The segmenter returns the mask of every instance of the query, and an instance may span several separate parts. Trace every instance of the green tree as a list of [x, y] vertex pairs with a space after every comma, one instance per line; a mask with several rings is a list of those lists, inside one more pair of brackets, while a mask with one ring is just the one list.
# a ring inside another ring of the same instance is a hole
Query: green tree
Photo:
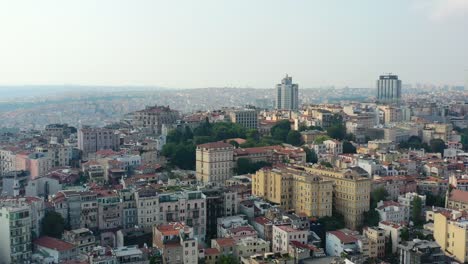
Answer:
[[328, 168], [333, 168], [333, 166], [330, 162], [326, 161], [322, 161], [321, 160], [320, 165], [324, 166]]
[[299, 146], [303, 144], [302, 136], [301, 135], [299, 131], [291, 130], [290, 130], [287, 136], [286, 144], [287, 143], [295, 146]]
[[354, 147], [354, 145], [348, 141], [343, 141], [343, 153], [356, 153], [356, 147]]
[[273, 139], [278, 140], [282, 142], [286, 142], [287, 136], [289, 132], [291, 129], [291, 125], [289, 120], [282, 120], [278, 122], [271, 128], [271, 130], [270, 131], [273, 138]]
[[250, 173], [254, 173], [260, 169], [267, 166], [271, 166], [271, 164], [267, 162], [261, 161], [252, 163], [249, 159], [244, 158], [240, 158], [237, 160], [236, 169], [236, 174], [240, 175]]
[[212, 126], [210, 122], [209, 121], [208, 117], [206, 117], [204, 122], [200, 125], [194, 129], [194, 136], [211, 136], [212, 132]]
[[445, 147], [445, 142], [441, 139], [433, 139], [430, 141], [430, 145], [432, 152], [434, 152], [443, 154]]
[[331, 137], [332, 138], [339, 140], [343, 140], [345, 138], [346, 134], [346, 129], [343, 124], [337, 124], [330, 126], [327, 130], [327, 135]]
[[232, 255], [222, 255], [219, 260], [219, 263], [222, 264], [237, 264], [238, 262], [236, 258]]
[[240, 146], [238, 142], [234, 140], [230, 140], [228, 143], [232, 145], [236, 148], [238, 148]]
[[48, 211], [45, 215], [41, 223], [41, 227], [42, 235], [61, 239], [63, 233], [65, 228], [65, 221], [62, 216], [58, 213], [53, 211]]
[[411, 203], [412, 207], [411, 212], [411, 217], [415, 226], [420, 226], [422, 225], [424, 221], [422, 217], [422, 199], [418, 196], [416, 196]]
[[445, 207], [445, 195], [435, 195], [429, 192], [427, 192], [425, 193], [426, 197], [426, 205], [428, 206]]
[[330, 139], [332, 138], [327, 135], [321, 135], [316, 137], [315, 138], [314, 143], [317, 144], [321, 144], [325, 141]]
[[306, 162], [311, 163], [317, 163], [318, 161], [317, 154], [316, 156], [315, 150], [311, 149], [306, 146], [303, 147], [303, 148], [306, 154]]
[[328, 216], [322, 217], [318, 219], [318, 222], [321, 223], [325, 230], [326, 231], [332, 231], [344, 228], [345, 226], [344, 216], [336, 212], [333, 212], [332, 216]]
[[409, 229], [406, 227], [405, 227], [401, 230], [400, 237], [402, 240], [403, 241], [409, 241]]
[[246, 139], [249, 140], [253, 141], [254, 142], [258, 142], [260, 139], [260, 135], [257, 129], [251, 129], [247, 131], [246, 135]]

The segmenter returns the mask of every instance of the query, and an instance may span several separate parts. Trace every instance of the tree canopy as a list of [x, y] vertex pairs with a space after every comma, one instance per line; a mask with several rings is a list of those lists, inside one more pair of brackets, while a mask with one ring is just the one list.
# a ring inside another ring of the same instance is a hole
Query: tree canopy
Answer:
[[311, 163], [316, 163], [318, 162], [318, 158], [315, 152], [316, 151], [305, 146], [303, 148], [304, 152], [305, 150], [306, 156], [306, 162]]
[[289, 120], [282, 120], [278, 122], [271, 128], [271, 130], [270, 131], [273, 139], [278, 140], [282, 142], [286, 142], [288, 134], [291, 129], [291, 125]]
[[432, 139], [429, 144], [431, 148], [432, 152], [434, 152], [443, 154], [445, 147], [445, 142], [441, 139]]
[[411, 218], [415, 226], [421, 226], [424, 222], [422, 215], [422, 200], [419, 196], [415, 196], [413, 199], [413, 201], [411, 203]]
[[356, 147], [354, 147], [354, 145], [348, 141], [343, 141], [343, 153], [349, 153], [353, 154], [351, 153], [356, 153]]
[[42, 235], [61, 239], [63, 233], [65, 228], [65, 221], [62, 216], [58, 213], [53, 211], [48, 211], [45, 215], [41, 223], [41, 229]]
[[237, 161], [236, 172], [238, 175], [250, 173], [254, 173], [260, 169], [267, 166], [271, 166], [271, 163], [266, 162], [262, 161], [256, 162], [252, 162], [248, 159], [244, 158], [239, 158]]
[[303, 145], [303, 142], [301, 134], [299, 131], [291, 130], [290, 130], [287, 135], [286, 143], [290, 144], [294, 146], [299, 146]]

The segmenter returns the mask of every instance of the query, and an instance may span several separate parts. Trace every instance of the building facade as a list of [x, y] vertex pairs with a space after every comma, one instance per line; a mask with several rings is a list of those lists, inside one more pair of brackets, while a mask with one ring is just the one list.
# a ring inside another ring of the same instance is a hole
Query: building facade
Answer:
[[399, 80], [397, 75], [387, 74], [389, 75], [381, 75], [377, 81], [376, 83], [377, 91], [377, 100], [383, 102], [397, 102], [400, 100], [401, 96], [401, 80]]
[[282, 79], [281, 83], [276, 85], [276, 101], [275, 108], [285, 110], [298, 110], [299, 106], [298, 95], [298, 84], [292, 84], [292, 77], [286, 75], [286, 77]]
[[84, 156], [86, 156], [90, 153], [94, 153], [100, 150], [118, 150], [120, 145], [120, 141], [119, 136], [114, 130], [103, 128], [83, 128], [78, 131], [78, 148], [82, 151]]
[[196, 174], [197, 180], [206, 183], [211, 182], [220, 184], [224, 184], [225, 181], [232, 177], [233, 173], [233, 164], [234, 146], [228, 143], [220, 142], [214, 142], [198, 145], [196, 149]]

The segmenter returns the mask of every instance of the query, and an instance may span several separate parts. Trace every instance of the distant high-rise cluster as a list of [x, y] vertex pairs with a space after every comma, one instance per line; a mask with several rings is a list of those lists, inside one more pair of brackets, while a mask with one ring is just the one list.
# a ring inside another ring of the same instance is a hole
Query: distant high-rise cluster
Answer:
[[377, 100], [381, 102], [391, 103], [394, 102], [399, 102], [399, 101], [401, 97], [401, 80], [399, 80], [397, 75], [387, 74], [389, 75], [381, 75], [376, 85], [377, 87]]
[[298, 100], [298, 84], [292, 84], [292, 77], [286, 75], [286, 77], [282, 79], [281, 84], [276, 84], [276, 102], [275, 107], [276, 109], [291, 110], [298, 110], [299, 105]]

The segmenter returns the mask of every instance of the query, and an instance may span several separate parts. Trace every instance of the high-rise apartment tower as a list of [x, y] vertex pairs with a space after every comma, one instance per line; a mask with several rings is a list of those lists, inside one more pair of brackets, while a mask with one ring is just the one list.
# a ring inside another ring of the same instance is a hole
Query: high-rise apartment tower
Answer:
[[291, 110], [298, 110], [299, 105], [298, 100], [298, 84], [292, 84], [292, 77], [286, 75], [286, 77], [282, 79], [281, 84], [276, 84], [276, 102], [275, 107], [276, 109]]

